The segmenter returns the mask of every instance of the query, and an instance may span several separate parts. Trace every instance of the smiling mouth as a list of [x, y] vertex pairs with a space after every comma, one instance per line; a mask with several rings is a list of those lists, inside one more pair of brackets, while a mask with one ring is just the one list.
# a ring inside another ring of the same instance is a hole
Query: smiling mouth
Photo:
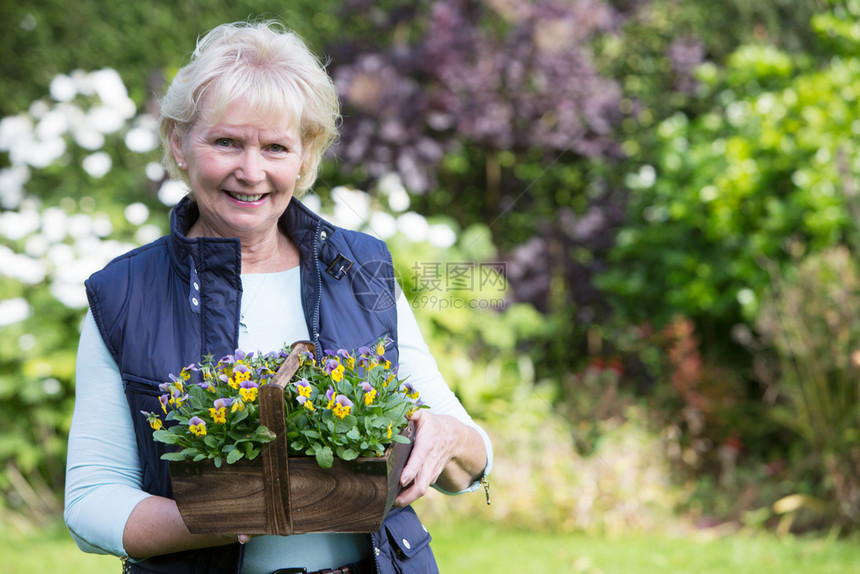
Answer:
[[228, 191], [227, 193], [233, 198], [243, 202], [254, 202], [258, 201], [263, 198], [264, 194], [250, 195], [233, 192]]

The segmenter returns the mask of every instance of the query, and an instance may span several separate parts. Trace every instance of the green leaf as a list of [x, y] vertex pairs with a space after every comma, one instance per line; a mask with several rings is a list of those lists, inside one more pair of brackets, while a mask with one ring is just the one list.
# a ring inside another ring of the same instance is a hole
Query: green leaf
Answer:
[[396, 434], [392, 435], [392, 440], [399, 443], [406, 444], [410, 444], [411, 440], [401, 434]]
[[333, 454], [331, 449], [326, 446], [316, 451], [315, 456], [317, 462], [320, 467], [326, 469], [331, 468], [333, 463]]
[[157, 441], [168, 444], [178, 444], [183, 437], [180, 435], [175, 434], [169, 430], [158, 430], [153, 433], [153, 438]]
[[353, 440], [360, 440], [361, 436], [361, 434], [358, 429], [357, 427], [353, 427], [350, 431], [346, 433], [347, 437]]
[[296, 441], [291, 442], [290, 447], [291, 449], [296, 451], [300, 451], [305, 447], [305, 443], [301, 441], [296, 440]]
[[337, 453], [339, 458], [346, 461], [353, 460], [359, 456], [359, 453], [351, 448], [344, 448], [342, 447], [337, 450]]
[[245, 454], [241, 450], [235, 449], [230, 452], [226, 458], [227, 464], [232, 464], [243, 458]]
[[259, 425], [255, 431], [253, 437], [254, 440], [262, 442], [269, 442], [277, 437], [275, 433], [263, 425]]
[[246, 409], [237, 412], [232, 419], [232, 422], [234, 425], [247, 419], [249, 415], [248, 410], [250, 409]]
[[179, 452], [169, 452], [171, 453], [166, 453], [161, 456], [161, 460], [174, 461], [182, 461], [186, 459], [186, 457], [183, 453]]

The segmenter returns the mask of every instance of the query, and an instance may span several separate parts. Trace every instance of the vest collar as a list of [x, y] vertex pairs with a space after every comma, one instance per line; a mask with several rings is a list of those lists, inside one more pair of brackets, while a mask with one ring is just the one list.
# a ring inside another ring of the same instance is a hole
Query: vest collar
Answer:
[[[225, 250], [232, 253], [232, 257], [238, 258], [239, 272], [241, 272], [241, 246], [239, 238], [213, 238], [209, 237], [191, 238], [187, 237], [187, 233], [199, 217], [199, 207], [188, 194], [172, 210], [170, 215], [171, 231], [168, 240], [168, 247], [172, 264], [178, 273], [186, 280], [189, 276], [189, 261], [198, 272], [223, 269]], [[302, 260], [311, 265], [313, 260], [314, 244], [326, 246], [317, 250], [317, 256], [321, 261], [324, 269], [328, 268], [335, 260], [339, 252], [327, 247], [333, 244], [337, 246], [340, 242], [339, 229], [320, 217], [294, 197], [278, 221], [279, 229], [292, 240], [299, 250]], [[217, 253], [221, 256], [213, 257]]]

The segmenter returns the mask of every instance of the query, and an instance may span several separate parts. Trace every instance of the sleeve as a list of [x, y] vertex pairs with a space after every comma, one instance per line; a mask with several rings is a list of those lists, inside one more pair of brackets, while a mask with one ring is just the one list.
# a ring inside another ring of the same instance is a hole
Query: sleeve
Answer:
[[[397, 318], [399, 361], [398, 374], [403, 378], [408, 377], [409, 382], [419, 391], [421, 397], [434, 413], [453, 416], [465, 424], [475, 429], [483, 439], [487, 457], [487, 463], [482, 476], [486, 477], [491, 471], [493, 464], [493, 451], [491, 442], [485, 430], [475, 423], [445, 381], [421, 333], [419, 326], [408, 301], [401, 291], [397, 304]], [[462, 492], [472, 492], [482, 487], [479, 479]], [[441, 492], [446, 491], [434, 486]]]
[[80, 548], [86, 552], [124, 556], [123, 535], [126, 522], [134, 507], [149, 494], [141, 490], [141, 479], [136, 442], [120, 373], [97, 328], [90, 311], [84, 321], [77, 355], [76, 374], [76, 401], [71, 425], [67, 459], [64, 518], [72, 536]]

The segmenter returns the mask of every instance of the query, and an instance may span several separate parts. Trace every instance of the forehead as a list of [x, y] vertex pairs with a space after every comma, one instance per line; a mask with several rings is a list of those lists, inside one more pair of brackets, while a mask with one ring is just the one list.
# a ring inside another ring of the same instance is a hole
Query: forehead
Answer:
[[205, 104], [201, 106], [201, 112], [197, 123], [199, 127], [206, 129], [217, 128], [237, 131], [250, 130], [261, 132], [270, 137], [278, 137], [299, 138], [299, 121], [290, 114], [270, 109], [264, 109], [242, 100], [234, 100], [223, 106], [214, 108]]

